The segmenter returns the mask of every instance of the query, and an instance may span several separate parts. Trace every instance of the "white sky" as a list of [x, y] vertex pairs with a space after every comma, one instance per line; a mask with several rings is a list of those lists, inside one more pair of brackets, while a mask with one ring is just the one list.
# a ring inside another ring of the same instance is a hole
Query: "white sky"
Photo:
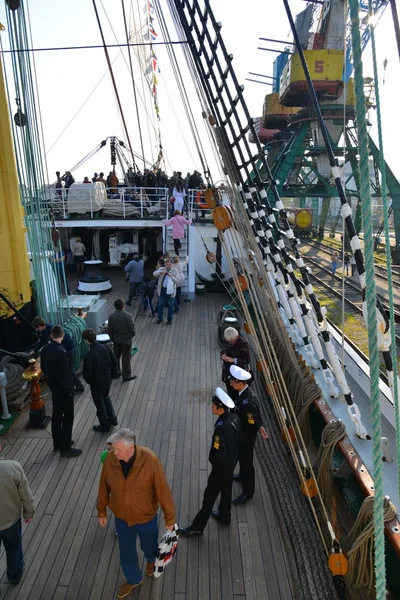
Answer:
[[[95, 91], [57, 143], [52, 146], [107, 70], [103, 49], [51, 52], [39, 52], [35, 55], [48, 168], [50, 181], [54, 181], [56, 169], [62, 172], [69, 169], [108, 136], [113, 135], [125, 140], [110, 79], [108, 72]], [[291, 40], [289, 27], [283, 5], [279, 0], [254, 0], [244, 3], [240, 0], [212, 0], [212, 6], [217, 19], [222, 22], [222, 34], [228, 51], [234, 55], [234, 67], [239, 81], [245, 85], [245, 97], [252, 115], [256, 117], [261, 115], [264, 95], [270, 92], [271, 87], [244, 81], [250, 71], [272, 76], [272, 63], [277, 54], [257, 50], [257, 45], [280, 48], [281, 45], [258, 41], [259, 37]], [[102, 44], [91, 0], [36, 0], [29, 4], [34, 48]], [[195, 168], [202, 169], [182, 106], [165, 48], [158, 45], [155, 49], [161, 71], [158, 77], [162, 140], [168, 164], [167, 171], [180, 170], [185, 174]], [[383, 113], [385, 158], [398, 177], [400, 171], [397, 162], [397, 94], [400, 69], [389, 7], [377, 28], [378, 62], [380, 66], [388, 59], [385, 85], [380, 87]], [[140, 152], [137, 121], [130, 75], [123, 56], [127, 59], [127, 50], [110, 49], [111, 62], [115, 59], [114, 70], [133, 147]], [[121, 5], [117, 0], [96, 0], [106, 40], [110, 44], [117, 43], [103, 10], [107, 12], [119, 42], [125, 42]], [[204, 129], [200, 108], [180, 49], [175, 47], [193, 108], [206, 150], [211, 169], [218, 180], [215, 163]], [[107, 174], [111, 170], [108, 146], [74, 173], [77, 181], [101, 171]], [[157, 156], [154, 135], [140, 103], [140, 110], [146, 157], [151, 161]], [[365, 54], [364, 75], [372, 75], [369, 46]], [[293, 13], [306, 6], [302, 0], [291, 0]], [[0, 21], [6, 26], [4, 3], [0, 4]], [[167, 18], [168, 8], [166, 0], [160, 0]], [[7, 47], [7, 32], [2, 32], [3, 45]], [[12, 72], [7, 59], [7, 76], [12, 80]], [[156, 20], [155, 27], [161, 40], [160, 26]], [[171, 39], [177, 39], [175, 32], [171, 29]], [[378, 140], [373, 127], [372, 136]], [[137, 83], [141, 92], [141, 85], [139, 77]], [[129, 14], [128, 0], [125, 5]]]

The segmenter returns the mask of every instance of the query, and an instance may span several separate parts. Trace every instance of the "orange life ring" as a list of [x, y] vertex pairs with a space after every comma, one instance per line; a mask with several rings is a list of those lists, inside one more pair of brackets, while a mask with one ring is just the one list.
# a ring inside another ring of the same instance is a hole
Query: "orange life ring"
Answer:
[[209, 208], [208, 204], [204, 201], [203, 193], [202, 191], [198, 191], [196, 195], [195, 202], [198, 208], [203, 209], [207, 209]]

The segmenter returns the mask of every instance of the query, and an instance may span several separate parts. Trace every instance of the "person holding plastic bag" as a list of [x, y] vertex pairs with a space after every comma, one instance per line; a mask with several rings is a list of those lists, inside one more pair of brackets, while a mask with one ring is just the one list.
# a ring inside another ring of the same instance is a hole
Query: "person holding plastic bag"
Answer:
[[172, 325], [173, 312], [174, 308], [174, 299], [176, 295], [176, 287], [180, 282], [180, 275], [178, 270], [172, 266], [171, 260], [169, 258], [165, 260], [165, 266], [154, 271], [153, 276], [158, 278], [157, 290], [158, 296], [158, 316], [157, 325], [163, 322], [164, 307], [168, 307], [167, 325]]

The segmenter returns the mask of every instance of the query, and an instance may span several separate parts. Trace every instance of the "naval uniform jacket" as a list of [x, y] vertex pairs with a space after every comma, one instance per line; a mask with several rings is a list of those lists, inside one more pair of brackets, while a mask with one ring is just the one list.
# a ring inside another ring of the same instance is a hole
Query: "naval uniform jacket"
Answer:
[[221, 352], [221, 358], [224, 353], [231, 358], [235, 358], [235, 363], [223, 362], [222, 369], [222, 374], [221, 378], [224, 383], [227, 383], [230, 372], [230, 368], [232, 364], [236, 364], [237, 366], [246, 370], [249, 370], [250, 360], [250, 352], [248, 343], [240, 336], [234, 343], [229, 343]]
[[259, 405], [259, 401], [248, 386], [236, 399], [236, 414], [239, 416], [241, 424], [241, 439], [243, 441], [256, 436], [257, 433], [262, 425], [262, 420]]
[[232, 472], [238, 460], [238, 455], [240, 428], [240, 420], [237, 414], [226, 412], [218, 417], [215, 424], [209, 456], [209, 461], [214, 469], [221, 471], [221, 473]]

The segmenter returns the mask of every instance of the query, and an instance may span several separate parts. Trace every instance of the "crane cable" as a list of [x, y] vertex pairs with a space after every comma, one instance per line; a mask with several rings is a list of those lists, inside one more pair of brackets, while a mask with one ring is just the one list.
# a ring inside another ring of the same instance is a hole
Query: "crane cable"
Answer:
[[[100, 33], [107, 62], [114, 89], [115, 94], [125, 133], [132, 155], [133, 157], [133, 151], [125, 119], [116, 83], [111, 62], [109, 56], [108, 49], [105, 40], [99, 16], [96, 4], [96, 0], [92, 0]], [[136, 165], [134, 158], [133, 159], [134, 165]]]

